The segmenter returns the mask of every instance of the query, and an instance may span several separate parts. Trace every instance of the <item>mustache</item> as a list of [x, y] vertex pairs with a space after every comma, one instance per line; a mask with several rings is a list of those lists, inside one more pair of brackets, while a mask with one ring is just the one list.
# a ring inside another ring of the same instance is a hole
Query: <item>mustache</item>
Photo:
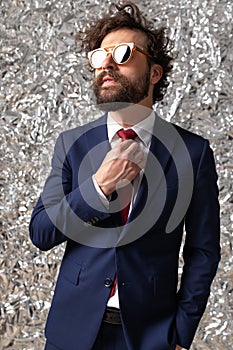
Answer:
[[108, 76], [112, 78], [117, 82], [122, 82], [120, 81], [124, 80], [123, 76], [120, 74], [114, 71], [104, 71], [100, 73], [94, 80], [94, 85], [100, 86], [102, 85], [102, 81], [105, 76]]

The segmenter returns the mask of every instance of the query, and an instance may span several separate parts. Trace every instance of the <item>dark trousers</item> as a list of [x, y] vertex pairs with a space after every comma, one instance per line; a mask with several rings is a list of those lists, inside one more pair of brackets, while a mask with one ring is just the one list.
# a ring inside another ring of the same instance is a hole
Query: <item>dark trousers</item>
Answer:
[[92, 350], [128, 350], [124, 335], [123, 330], [121, 325], [114, 325], [103, 322], [102, 323], [95, 344]]
[[[103, 322], [101, 326], [94, 346], [91, 350], [128, 350], [121, 325], [116, 325], [108, 324]], [[58, 350], [58, 348], [48, 342], [46, 342], [45, 349], [43, 350]], [[77, 350], [81, 348], [77, 344]], [[90, 349], [85, 349], [88, 350]]]

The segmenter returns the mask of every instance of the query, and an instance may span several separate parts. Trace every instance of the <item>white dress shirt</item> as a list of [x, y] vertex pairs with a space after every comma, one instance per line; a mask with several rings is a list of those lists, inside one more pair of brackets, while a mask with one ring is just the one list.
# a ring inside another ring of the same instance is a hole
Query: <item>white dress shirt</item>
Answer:
[[[137, 135], [135, 139], [136, 142], [140, 143], [140, 146], [145, 156], [145, 161], [149, 151], [156, 116], [154, 110], [150, 115], [139, 123], [131, 127], [130, 129], [133, 129]], [[112, 149], [119, 141], [119, 137], [116, 133], [122, 128], [108, 113], [107, 122], [107, 127], [108, 139]], [[137, 177], [133, 180], [133, 191], [131, 201], [130, 212], [133, 204], [135, 200], [140, 186], [143, 174], [144, 169], [142, 169]], [[100, 198], [107, 209], [109, 209], [109, 200], [104, 194], [101, 190], [96, 181], [94, 176], [94, 174], [92, 178], [96, 190], [99, 194]], [[116, 291], [114, 295], [110, 298], [107, 305], [112, 307], [119, 308], [119, 304], [118, 289], [116, 285]]]

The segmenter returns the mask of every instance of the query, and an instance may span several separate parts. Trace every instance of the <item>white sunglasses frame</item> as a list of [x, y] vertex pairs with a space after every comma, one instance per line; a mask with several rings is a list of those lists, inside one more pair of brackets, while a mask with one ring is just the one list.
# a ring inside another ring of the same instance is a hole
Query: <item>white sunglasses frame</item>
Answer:
[[[138, 45], [137, 46], [135, 42], [125, 43], [126, 42], [118, 44], [96, 49], [89, 52], [88, 51], [88, 56], [89, 62], [92, 68], [97, 69], [101, 68], [102, 67], [102, 63], [100, 66], [94, 66], [91, 61], [91, 59], [94, 53], [98, 51], [100, 51], [106, 53], [106, 55], [104, 59], [110, 54], [112, 55], [112, 58], [116, 64], [123, 65], [127, 63], [133, 56], [134, 51], [136, 50], [149, 57], [152, 58], [152, 57], [147, 51], [147, 50], [142, 47], [143, 46]], [[121, 63], [119, 63], [115, 60], [114, 56], [114, 52], [120, 45], [127, 45], [130, 47], [131, 51], [131, 53], [129, 57], [125, 62]]]

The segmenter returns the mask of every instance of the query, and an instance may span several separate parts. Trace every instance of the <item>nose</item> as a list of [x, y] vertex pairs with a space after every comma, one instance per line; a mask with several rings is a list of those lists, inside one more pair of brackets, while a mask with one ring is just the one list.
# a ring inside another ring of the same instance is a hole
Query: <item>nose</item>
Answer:
[[102, 63], [102, 65], [100, 69], [104, 70], [109, 69], [114, 69], [116, 68], [116, 64], [112, 57], [112, 54], [109, 52], [106, 57]]

